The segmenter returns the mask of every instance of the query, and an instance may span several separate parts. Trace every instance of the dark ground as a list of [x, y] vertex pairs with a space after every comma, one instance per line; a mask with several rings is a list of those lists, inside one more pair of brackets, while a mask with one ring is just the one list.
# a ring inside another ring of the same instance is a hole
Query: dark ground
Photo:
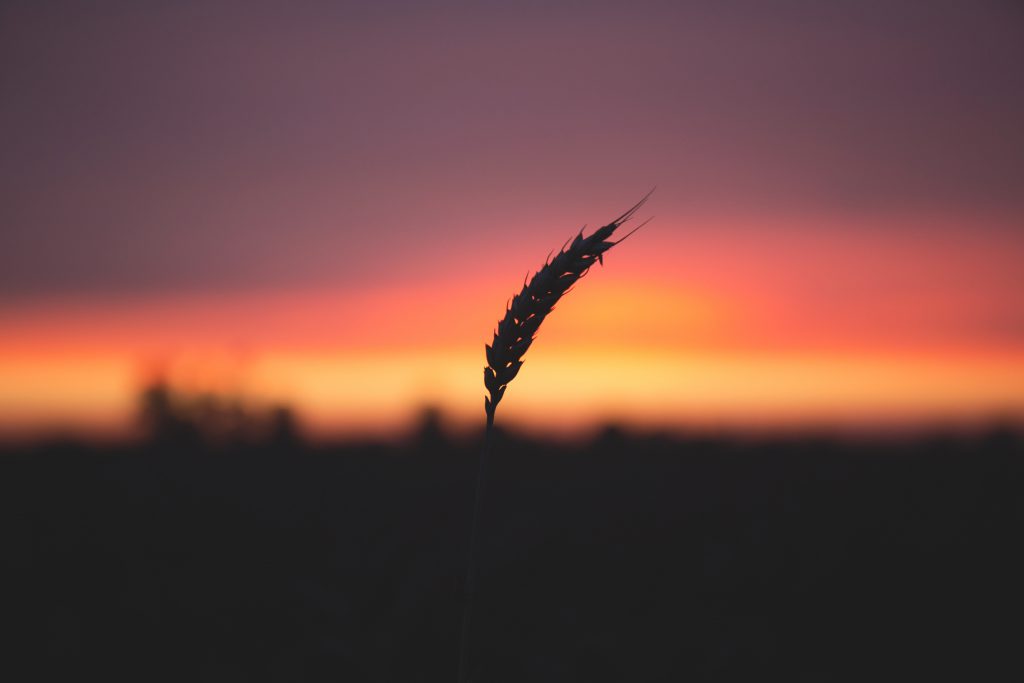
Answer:
[[[755, 443], [722, 439], [635, 439], [611, 431], [593, 443], [570, 448], [503, 437], [494, 450], [486, 508], [473, 656], [483, 682], [650, 681], [1023, 680], [1021, 610], [1024, 442], [1012, 431], [875, 443], [811, 439]], [[472, 444], [451, 444], [429, 429], [413, 446], [304, 447], [290, 440], [211, 449], [184, 438], [105, 450], [58, 443], [0, 454], [0, 530], [3, 546], [3, 680], [200, 681], [455, 681], [460, 601], [475, 455]]]

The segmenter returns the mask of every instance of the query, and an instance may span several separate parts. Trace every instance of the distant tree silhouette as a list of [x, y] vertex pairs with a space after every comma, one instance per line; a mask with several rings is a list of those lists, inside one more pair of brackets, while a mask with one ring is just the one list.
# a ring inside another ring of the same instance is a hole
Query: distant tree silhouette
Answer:
[[197, 424], [183, 416], [176, 405], [176, 397], [168, 385], [162, 381], [158, 381], [142, 391], [140, 398], [140, 421], [148, 440], [155, 445], [170, 448], [192, 448], [198, 446], [203, 439]]
[[269, 427], [268, 444], [273, 448], [280, 450], [290, 450], [296, 447], [301, 441], [299, 434], [296, 416], [293, 409], [287, 406], [277, 406], [271, 412], [269, 419]]
[[435, 406], [429, 405], [422, 408], [418, 417], [414, 434], [415, 443], [419, 449], [425, 452], [440, 452], [448, 442], [443, 425], [443, 418], [441, 410]]
[[182, 450], [191, 449], [219, 450], [250, 445], [263, 445], [278, 450], [293, 449], [300, 441], [294, 410], [287, 406], [277, 406], [268, 410], [259, 410], [248, 407], [241, 398], [220, 396], [211, 393], [193, 394], [174, 390], [162, 379], [145, 388], [140, 395], [140, 422], [147, 440], [161, 448]]

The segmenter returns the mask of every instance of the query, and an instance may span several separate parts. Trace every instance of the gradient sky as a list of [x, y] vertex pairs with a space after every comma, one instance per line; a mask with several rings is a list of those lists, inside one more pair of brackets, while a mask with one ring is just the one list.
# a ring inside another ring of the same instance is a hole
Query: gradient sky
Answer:
[[659, 188], [643, 213], [657, 219], [611, 255], [551, 316], [502, 407], [508, 420], [554, 430], [608, 418], [643, 424], [797, 424], [964, 420], [1024, 413], [1024, 11], [1016, 2], [460, 2], [456, 3], [14, 2], [0, 8], [0, 430], [45, 426], [114, 427], [128, 423], [139, 382], [160, 371], [185, 388], [242, 392], [256, 400], [293, 402], [315, 430], [389, 429], [430, 401], [469, 421], [482, 413], [482, 346], [524, 274], [582, 224], [606, 223], [656, 184]]

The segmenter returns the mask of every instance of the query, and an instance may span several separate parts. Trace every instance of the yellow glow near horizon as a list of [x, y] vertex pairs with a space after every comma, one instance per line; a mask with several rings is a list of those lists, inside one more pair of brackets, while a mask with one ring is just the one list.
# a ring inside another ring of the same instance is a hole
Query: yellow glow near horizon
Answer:
[[[938, 357], [823, 354], [731, 354], [683, 353], [662, 349], [613, 349], [548, 347], [530, 357], [499, 409], [499, 420], [543, 431], [574, 433], [608, 420], [643, 427], [795, 427], [820, 424], [848, 427], [880, 426], [942, 419], [979, 420], [995, 416], [1024, 415], [1024, 357]], [[465, 351], [324, 353], [270, 352], [251, 356], [234, 389], [258, 404], [287, 402], [296, 409], [305, 427], [314, 435], [353, 433], [387, 434], [406, 425], [422, 406], [438, 406], [457, 423], [470, 427], [482, 419], [481, 352]], [[6, 381], [0, 395], [3, 432], [38, 431], [51, 424], [93, 429], [128, 424], [135, 409], [140, 377], [129, 360], [86, 358], [0, 366]]]

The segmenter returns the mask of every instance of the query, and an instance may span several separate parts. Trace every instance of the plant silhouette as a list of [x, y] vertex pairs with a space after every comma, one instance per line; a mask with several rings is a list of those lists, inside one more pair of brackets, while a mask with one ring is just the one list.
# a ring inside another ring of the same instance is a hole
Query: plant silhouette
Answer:
[[585, 276], [595, 262], [603, 264], [603, 254], [644, 225], [642, 224], [617, 242], [609, 239], [620, 226], [631, 218], [649, 198], [649, 194], [619, 217], [584, 238], [582, 228], [575, 238], [571, 238], [553, 259], [549, 257], [545, 264], [513, 298], [495, 331], [492, 343], [485, 346], [487, 365], [484, 369], [484, 384], [490, 395], [484, 398], [488, 426], [492, 425], [496, 408], [510, 382], [515, 378], [523, 364], [523, 357], [533, 342], [539, 327], [561, 297], [565, 295], [579, 279]]
[[459, 682], [466, 683], [469, 675], [469, 645], [473, 605], [475, 598], [476, 559], [481, 512], [496, 407], [503, 397], [508, 385], [517, 375], [523, 364], [523, 357], [533, 342], [541, 324], [557, 303], [589, 270], [595, 263], [603, 264], [604, 253], [627, 238], [646, 223], [646, 221], [618, 240], [610, 239], [619, 227], [632, 218], [651, 196], [653, 189], [638, 202], [614, 220], [584, 238], [582, 227], [574, 238], [569, 238], [554, 258], [549, 255], [545, 263], [512, 299], [494, 332], [492, 343], [485, 346], [487, 365], [484, 369], [484, 383], [489, 395], [485, 397], [486, 428], [484, 444], [480, 455], [475, 491], [464, 593], [464, 601], [460, 647]]

